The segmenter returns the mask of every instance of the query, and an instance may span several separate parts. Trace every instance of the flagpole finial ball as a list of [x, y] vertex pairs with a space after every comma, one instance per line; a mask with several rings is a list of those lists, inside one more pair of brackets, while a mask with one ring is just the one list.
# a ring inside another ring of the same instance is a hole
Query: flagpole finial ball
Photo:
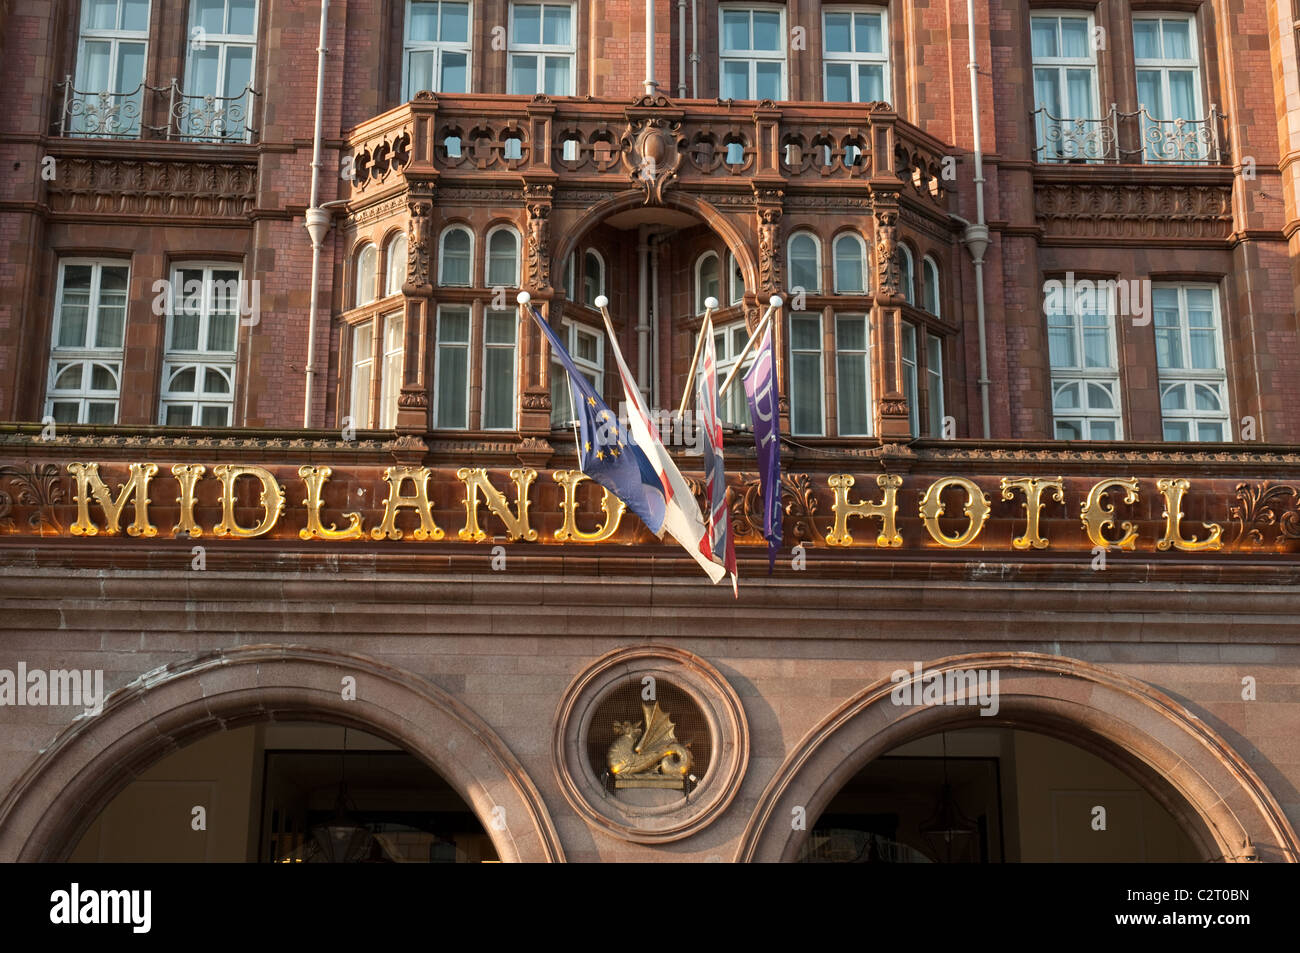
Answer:
[[719, 302], [717, 298], [711, 296], [706, 298], [704, 303], [708, 309], [715, 310], [719, 307]]
[[783, 306], [783, 298], [779, 295], [773, 295], [769, 300], [770, 306], [777, 308]]
[[530, 303], [531, 299], [530, 293], [526, 291], [521, 291], [517, 296], [517, 302], [522, 305], [526, 305]]
[[609, 303], [608, 297], [604, 295], [598, 295], [594, 302], [595, 306], [599, 309], [603, 309], [607, 307]]

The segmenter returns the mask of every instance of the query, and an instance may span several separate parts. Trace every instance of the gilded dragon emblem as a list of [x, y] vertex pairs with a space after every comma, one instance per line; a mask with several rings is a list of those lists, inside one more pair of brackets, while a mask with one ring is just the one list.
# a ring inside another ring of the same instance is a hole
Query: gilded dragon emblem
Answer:
[[684, 788], [686, 778], [693, 762], [691, 752], [675, 738], [675, 726], [656, 700], [653, 706], [643, 705], [643, 722], [621, 721], [614, 723], [616, 738], [608, 750], [606, 758], [609, 769], [614, 776], [616, 788], [651, 787], [662, 788]]

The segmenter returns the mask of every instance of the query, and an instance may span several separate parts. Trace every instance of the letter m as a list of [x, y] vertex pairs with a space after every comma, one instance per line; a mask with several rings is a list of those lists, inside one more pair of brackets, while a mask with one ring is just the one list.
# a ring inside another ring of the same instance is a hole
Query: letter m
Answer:
[[82, 705], [81, 675], [80, 670], [56, 670], [51, 673], [50, 695], [52, 703], [63, 705]]
[[99, 505], [105, 517], [105, 534], [114, 535], [120, 531], [120, 521], [127, 499], [134, 494], [135, 519], [127, 529], [128, 535], [152, 537], [157, 534], [156, 528], [148, 522], [148, 484], [159, 468], [154, 464], [131, 464], [129, 481], [121, 486], [115, 500], [100, 475], [98, 463], [69, 463], [66, 469], [76, 477], [78, 517], [70, 529], [73, 536], [95, 536], [100, 530], [88, 515], [91, 498]]
[[978, 674], [976, 670], [953, 669], [946, 672], [946, 693], [952, 701], [949, 703], [956, 704], [966, 704], [968, 699], [978, 700]]
[[129, 891], [125, 890], [112, 891], [103, 889], [100, 893], [101, 903], [101, 923], [114, 924], [131, 922], [133, 907]]

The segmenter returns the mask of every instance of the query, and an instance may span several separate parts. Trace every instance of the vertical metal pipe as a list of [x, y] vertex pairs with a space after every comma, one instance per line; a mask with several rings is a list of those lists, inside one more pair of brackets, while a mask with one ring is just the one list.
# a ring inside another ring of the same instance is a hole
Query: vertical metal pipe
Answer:
[[649, 380], [649, 365], [650, 349], [649, 334], [650, 330], [648, 296], [649, 291], [647, 226], [641, 224], [638, 228], [637, 256], [638, 260], [638, 323], [636, 328], [638, 336], [638, 361], [637, 372], [639, 388], [647, 401], [651, 390]]
[[692, 29], [691, 52], [690, 56], [692, 67], [691, 98], [699, 98], [699, 65], [700, 59], [698, 33], [698, 13], [697, 0], [691, 0], [691, 11]]
[[965, 240], [972, 256], [975, 270], [977, 319], [980, 369], [979, 376], [983, 437], [988, 440], [991, 435], [984, 282], [984, 253], [988, 244], [988, 231], [985, 220], [983, 167], [978, 84], [979, 80], [975, 33], [974, 0], [967, 0], [970, 81], [974, 146], [974, 178], [977, 216], [975, 225], [968, 227]]
[[678, 70], [678, 98], [685, 98], [687, 92], [686, 75], [687, 54], [686, 49], [686, 16], [687, 0], [677, 0], [678, 10], [678, 43], [679, 47]]
[[305, 388], [303, 414], [303, 428], [311, 427], [311, 408], [315, 373], [314, 350], [319, 291], [320, 260], [324, 236], [329, 226], [329, 213], [319, 207], [323, 100], [327, 33], [328, 0], [322, 0], [319, 31], [317, 80], [316, 89], [310, 207], [306, 210], [305, 223], [312, 241], [312, 261], [305, 375]]
[[645, 95], [653, 97], [656, 91], [655, 72], [655, 43], [654, 0], [646, 0], [645, 8], [646, 12], [645, 29], [646, 53], [646, 66]]

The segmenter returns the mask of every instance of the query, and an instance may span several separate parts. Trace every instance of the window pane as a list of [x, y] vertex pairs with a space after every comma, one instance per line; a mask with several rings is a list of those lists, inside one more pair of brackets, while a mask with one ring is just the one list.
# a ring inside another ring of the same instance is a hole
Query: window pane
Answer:
[[441, 41], [445, 42], [462, 43], [468, 42], [469, 34], [469, 3], [447, 2], [442, 4]]
[[53, 388], [57, 390], [80, 390], [82, 386], [82, 379], [85, 365], [78, 363], [64, 365], [57, 373]]
[[1037, 58], [1058, 56], [1057, 35], [1057, 19], [1034, 17], [1031, 22], [1031, 39], [1032, 57]]
[[537, 56], [516, 54], [511, 56], [511, 94], [528, 95], [538, 93], [537, 66]]
[[97, 30], [112, 30], [117, 28], [117, 0], [88, 0], [84, 21], [87, 28]]
[[545, 8], [543, 38], [543, 44], [566, 46], [571, 44], [571, 8], [566, 5], [550, 5]]
[[881, 22], [881, 18], [878, 14], [858, 13], [854, 15], [854, 34], [856, 51], [860, 53], [883, 53]]
[[1186, 366], [1183, 360], [1180, 334], [1178, 328], [1156, 329], [1157, 359], [1158, 367], [1162, 369], [1178, 369]]
[[816, 318], [804, 317], [791, 317], [791, 347], [797, 350], [820, 350], [820, 320]]
[[1069, 58], [1084, 59], [1089, 57], [1087, 29], [1087, 21], [1079, 18], [1061, 18], [1061, 55]]
[[58, 344], [62, 347], [85, 347], [89, 312], [92, 265], [67, 265], [64, 270], [64, 281], [60, 319], [60, 330]]
[[442, 62], [439, 87], [439, 91], [449, 93], [459, 93], [468, 92], [467, 54], [443, 51], [442, 56]]
[[407, 239], [405, 234], [399, 234], [389, 244], [387, 255], [386, 295], [393, 295], [400, 294], [406, 277], [407, 261]]
[[1179, 384], [1165, 389], [1161, 401], [1162, 411], [1188, 410], [1185, 385]]
[[232, 34], [251, 35], [255, 33], [255, 18], [256, 0], [229, 0], [229, 15], [228, 32]]
[[1162, 21], [1163, 33], [1163, 53], [1165, 58], [1186, 60], [1191, 58], [1191, 52], [1189, 32], [1189, 21], [1167, 19]]
[[517, 327], [517, 320], [513, 312], [489, 312], [486, 316], [485, 338], [486, 344], [504, 344], [513, 345], [515, 341], [515, 335]]
[[200, 425], [206, 427], [223, 427], [228, 425], [229, 408], [225, 406], [205, 406], [201, 409], [200, 416]]
[[447, 343], [468, 343], [469, 337], [470, 314], [468, 310], [460, 309], [442, 311], [439, 315], [439, 326], [438, 333], [440, 342]]
[[1222, 409], [1218, 394], [1212, 388], [1202, 385], [1195, 386], [1195, 404], [1197, 410], [1218, 411]]
[[1088, 404], [1089, 408], [1094, 410], [1107, 409], [1114, 409], [1113, 399], [1108, 389], [1100, 384], [1090, 383], [1087, 385], [1088, 391]]
[[[445, 428], [464, 428], [468, 426], [467, 407], [468, 349], [464, 347], [440, 347], [438, 351], [437, 384], [438, 392], [438, 417], [437, 426]], [[440, 320], [445, 321], [448, 316], [444, 314]]]
[[89, 41], [84, 44], [82, 56], [79, 65], [80, 73], [79, 86], [89, 92], [118, 92], [125, 90], [110, 90], [110, 75], [112, 46], [109, 42], [97, 41]]
[[372, 244], [368, 244], [359, 254], [357, 260], [355, 305], [359, 306], [375, 301], [378, 255], [377, 248]]
[[791, 379], [793, 428], [797, 433], [814, 434], [821, 431], [820, 407], [822, 384], [819, 354], [795, 353], [792, 357], [792, 372]]
[[431, 50], [424, 52], [412, 52], [408, 58], [408, 99], [417, 92], [423, 90], [434, 90], [433, 74], [435, 55]]
[[1097, 440], [1116, 440], [1116, 429], [1114, 421], [1093, 420], [1090, 424], [1090, 439]]
[[80, 408], [79, 402], [54, 402], [52, 406], [53, 415], [57, 423], [70, 423], [74, 424], [79, 422]]
[[1222, 442], [1225, 440], [1224, 431], [1224, 426], [1222, 422], [1210, 422], [1202, 421], [1198, 423], [1198, 435], [1197, 439], [1201, 441]]
[[415, 2], [410, 5], [409, 31], [405, 41], [409, 44], [420, 42], [432, 42], [437, 40], [438, 34], [438, 4], [434, 2]]
[[846, 53], [852, 51], [851, 45], [850, 24], [851, 15], [844, 13], [826, 13], [824, 19], [824, 47], [826, 53]]
[[1168, 119], [1192, 119], [1197, 118], [1195, 104], [1194, 73], [1189, 70], [1172, 70], [1168, 72], [1170, 98]]
[[1077, 409], [1081, 407], [1078, 383], [1072, 383], [1057, 390], [1054, 402], [1055, 408], [1068, 410]]
[[230, 384], [226, 376], [219, 370], [212, 368], [208, 368], [205, 373], [205, 380], [204, 393], [212, 395], [230, 393]]
[[470, 237], [465, 231], [458, 229], [448, 233], [444, 238], [442, 268], [442, 283], [449, 285], [470, 285]]
[[792, 288], [801, 287], [808, 291], [819, 291], [819, 281], [817, 273], [817, 257], [815, 241], [808, 235], [794, 236], [790, 244], [790, 279]]
[[875, 65], [858, 65], [859, 88], [857, 100], [863, 102], [882, 101], [886, 99], [883, 86], [884, 78], [884, 72], [883, 67]]
[[848, 64], [827, 64], [826, 69], [825, 98], [826, 102], [852, 102], [852, 66]]
[[1190, 355], [1193, 367], [1197, 369], [1220, 369], [1220, 364], [1217, 354], [1216, 335], [1212, 329], [1198, 329], [1194, 328], [1189, 332], [1190, 342]]
[[196, 392], [197, 368], [193, 366], [189, 366], [182, 369], [171, 377], [168, 388], [169, 392], [173, 394], [190, 394]]
[[1134, 35], [1134, 47], [1135, 57], [1139, 59], [1154, 59], [1160, 57], [1157, 21], [1146, 19], [1138, 19], [1133, 21]]
[[750, 50], [749, 33], [749, 15], [747, 11], [723, 10], [723, 48], [729, 50]]
[[112, 424], [116, 422], [116, 404], [104, 402], [90, 402], [87, 406], [87, 424]]
[[1186, 442], [1190, 440], [1190, 424], [1186, 421], [1164, 421], [1163, 426], [1163, 437], [1164, 441]]
[[128, 272], [126, 268], [106, 267], [101, 270], [100, 301], [96, 325], [95, 346], [118, 348], [122, 347], [126, 305]]
[[485, 398], [483, 420], [483, 426], [487, 429], [512, 428], [514, 419], [514, 348], [491, 347], [487, 349], [484, 366], [484, 392]]
[[188, 404], [170, 404], [165, 407], [165, 425], [170, 426], [188, 426], [192, 424], [193, 406]]
[[749, 99], [749, 66], [748, 62], [726, 61], [723, 65], [722, 88], [722, 99], [730, 99], [745, 100]]
[[839, 431], [841, 435], [864, 435], [868, 433], [867, 364], [865, 355], [859, 354], [854, 355], [840, 354], [837, 358], [837, 384]]
[[549, 95], [557, 95], [561, 96], [570, 94], [570, 59], [565, 56], [546, 56], [545, 61], [545, 93]]
[[541, 42], [540, 5], [534, 4], [514, 4], [513, 9], [513, 20], [512, 41], [517, 44], [537, 44]]
[[143, 78], [146, 48], [144, 43], [120, 43], [118, 50], [118, 61], [117, 78], [114, 84], [116, 92], [125, 93], [131, 93], [139, 86]]
[[765, 11], [754, 11], [753, 16], [753, 49], [759, 51], [776, 52], [782, 49], [780, 24], [781, 16], [779, 12]]
[[512, 232], [502, 230], [494, 233], [489, 242], [489, 264], [487, 277], [489, 286], [496, 287], [500, 286], [513, 287], [517, 281], [517, 244]]
[[96, 364], [92, 366], [91, 389], [98, 391], [117, 391], [117, 378], [110, 369], [104, 365]]
[[756, 90], [755, 99], [779, 100], [784, 98], [782, 87], [782, 65], [778, 62], [757, 62], [756, 67]]
[[853, 237], [842, 237], [836, 241], [836, 259], [835, 263], [836, 291], [842, 293], [860, 293], [864, 290], [863, 277], [863, 261], [862, 248]]

